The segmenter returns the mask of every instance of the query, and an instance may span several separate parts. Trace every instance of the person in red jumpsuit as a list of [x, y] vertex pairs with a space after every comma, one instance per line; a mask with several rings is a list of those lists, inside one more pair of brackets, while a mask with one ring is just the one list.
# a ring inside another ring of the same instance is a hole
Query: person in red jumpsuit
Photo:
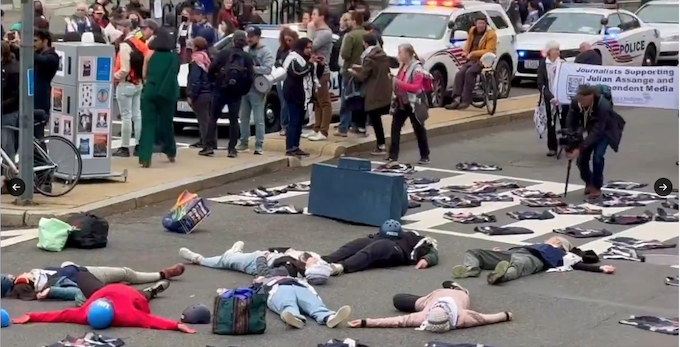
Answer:
[[191, 334], [197, 331], [179, 322], [150, 314], [149, 302], [157, 293], [153, 291], [140, 292], [134, 288], [124, 284], [112, 284], [104, 285], [92, 276], [88, 281], [90, 285], [97, 285], [96, 281], [101, 284], [100, 288], [93, 293], [81, 307], [50, 312], [38, 312], [28, 313], [13, 320], [13, 324], [38, 323], [67, 323], [88, 325], [88, 311], [93, 302], [103, 298], [111, 302], [114, 310], [114, 315], [111, 327], [131, 327], [162, 330], [175, 330]]

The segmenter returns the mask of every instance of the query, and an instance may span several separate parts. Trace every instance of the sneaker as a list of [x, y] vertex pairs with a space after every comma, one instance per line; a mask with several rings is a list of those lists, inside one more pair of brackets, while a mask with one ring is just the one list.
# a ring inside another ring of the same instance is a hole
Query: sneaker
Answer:
[[130, 157], [130, 152], [128, 148], [124, 147], [120, 147], [117, 151], [112, 154], [113, 157]]
[[135, 145], [133, 151], [133, 156], [139, 156], [139, 145]]
[[305, 322], [288, 311], [284, 311], [280, 316], [283, 321], [287, 324], [298, 329], [302, 329], [305, 325]]
[[191, 148], [199, 148], [203, 147], [202, 141], [198, 141], [194, 143], [189, 146]]
[[244, 242], [242, 241], [236, 241], [229, 250], [226, 251], [225, 254], [236, 253], [241, 253], [243, 250], [244, 246]]
[[294, 152], [296, 156], [305, 157], [309, 157], [310, 155], [310, 154], [298, 148]]
[[279, 132], [279, 135], [282, 136], [286, 136], [287, 133], [286, 128], [282, 128]]
[[296, 150], [287, 150], [285, 154], [287, 156], [292, 157], [296, 157], [298, 156]]
[[459, 290], [465, 292], [468, 296], [469, 294], [469, 293], [468, 289], [465, 288], [460, 285], [456, 282], [450, 281], [446, 281], [442, 283], [442, 287], [446, 289], [450, 289]]
[[162, 280], [157, 282], [151, 286], [148, 287], [143, 289], [142, 291], [150, 294], [150, 299], [154, 298], [159, 294], [166, 290], [170, 286], [170, 282], [167, 280]]
[[187, 248], [180, 248], [179, 253], [179, 254], [181, 258], [194, 264], [200, 264], [204, 257], [200, 254], [193, 252]]
[[428, 158], [421, 158], [417, 163], [421, 165], [426, 165], [430, 163], [430, 159]]
[[313, 141], [323, 141], [327, 140], [327, 137], [321, 133], [319, 132], [309, 136], [308, 139], [308, 140]]
[[453, 102], [443, 107], [447, 110], [456, 110], [460, 106], [460, 102], [456, 101]]
[[349, 317], [351, 313], [351, 307], [346, 305], [338, 309], [335, 314], [333, 314], [327, 318], [326, 325], [329, 328], [333, 328], [346, 321]]
[[372, 155], [376, 155], [377, 156], [384, 155], [386, 151], [386, 146], [384, 145], [380, 145], [369, 153]]
[[183, 264], [179, 263], [164, 269], [160, 271], [163, 275], [165, 280], [166, 279], [170, 279], [182, 275], [185, 270], [185, 268]]
[[339, 137], [346, 137], [348, 136], [346, 132], [336, 131], [334, 132], [334, 136]]
[[507, 261], [500, 261], [496, 266], [492, 273], [489, 274], [487, 278], [487, 283], [491, 285], [499, 284], [508, 271], [510, 267], [510, 263]]
[[458, 110], [462, 110], [466, 109], [471, 105], [468, 103], [462, 102], [464, 103], [462, 103], [458, 106]]
[[198, 155], [205, 156], [212, 156], [214, 155], [214, 151], [210, 148], [205, 148], [198, 152]]
[[228, 153], [227, 157], [232, 158], [236, 158], [238, 156], [238, 152], [234, 149], [235, 150], [229, 150]]
[[255, 149], [254, 151], [254, 155], [262, 155], [263, 153], [263, 149]]
[[479, 274], [479, 272], [469, 268], [463, 265], [457, 265], [452, 268], [452, 275], [454, 279], [459, 279], [471, 277], [477, 277]]
[[363, 134], [367, 133], [366, 128], [360, 127], [357, 128], [358, 133]]
[[340, 275], [344, 272], [344, 268], [341, 264], [333, 263], [334, 264], [330, 264], [332, 270], [331, 275], [332, 276], [336, 276]]
[[301, 134], [301, 138], [307, 139], [318, 134], [317, 132], [313, 131], [307, 131], [309, 132], [304, 132]]
[[240, 152], [245, 151], [249, 150], [248, 149], [248, 145], [246, 144], [240, 144], [238, 145], [237, 145], [235, 149]]
[[546, 156], [551, 157], [553, 157], [557, 155], [557, 152], [553, 150], [549, 150], [546, 154]]

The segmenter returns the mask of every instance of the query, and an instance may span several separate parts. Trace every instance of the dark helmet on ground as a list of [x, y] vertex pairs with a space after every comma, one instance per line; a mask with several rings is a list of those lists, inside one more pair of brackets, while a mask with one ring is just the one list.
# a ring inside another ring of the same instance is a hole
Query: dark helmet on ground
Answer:
[[209, 324], [211, 320], [211, 314], [210, 309], [206, 306], [202, 304], [195, 304], [188, 307], [182, 312], [181, 319], [182, 323], [193, 324]]

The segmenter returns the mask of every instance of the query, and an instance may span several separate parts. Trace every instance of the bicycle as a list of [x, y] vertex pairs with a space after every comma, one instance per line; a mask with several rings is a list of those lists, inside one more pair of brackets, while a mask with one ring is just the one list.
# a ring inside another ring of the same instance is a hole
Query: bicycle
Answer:
[[496, 76], [496, 72], [493, 66], [496, 59], [496, 55], [492, 53], [486, 53], [480, 60], [480, 62], [483, 66], [481, 73], [478, 75], [473, 93], [473, 99], [472, 106], [479, 108], [486, 107], [489, 115], [493, 115], [495, 112], [497, 107], [498, 93], [498, 84]]
[[[34, 157], [33, 171], [34, 173], [34, 189], [40, 194], [49, 197], [57, 197], [65, 195], [75, 188], [82, 174], [82, 159], [79, 151], [71, 141], [62, 137], [49, 135], [40, 140], [33, 137]], [[19, 177], [19, 172], [15, 158], [10, 158], [4, 150], [0, 148], [0, 156], [2, 157], [1, 168], [2, 173], [7, 181], [11, 179]], [[56, 153], [70, 161], [63, 163], [58, 163], [50, 157], [50, 152]], [[65, 186], [64, 190], [55, 192], [55, 183], [61, 183]], [[19, 128], [11, 126], [4, 126], [1, 128], [12, 130], [18, 132]], [[49, 123], [47, 121], [34, 122], [34, 126], [41, 126]], [[36, 118], [44, 116], [44, 111], [36, 111]]]

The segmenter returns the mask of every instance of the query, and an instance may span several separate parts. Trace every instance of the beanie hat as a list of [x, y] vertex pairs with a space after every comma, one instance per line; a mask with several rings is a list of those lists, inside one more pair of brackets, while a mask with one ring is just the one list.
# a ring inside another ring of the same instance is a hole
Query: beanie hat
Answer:
[[424, 330], [431, 332], [438, 333], [443, 333], [451, 330], [451, 327], [449, 318], [449, 314], [444, 308], [440, 307], [435, 307], [428, 312]]
[[102, 298], [94, 301], [89, 307], [87, 311], [87, 320], [89, 325], [93, 328], [98, 330], [101, 329], [105, 329], [109, 327], [113, 321], [114, 315], [114, 308], [112, 303], [108, 299]]
[[6, 274], [1, 274], [0, 277], [1, 297], [5, 297], [7, 293], [11, 290], [13, 286], [13, 282], [11, 278]]
[[211, 314], [210, 310], [207, 306], [200, 304], [196, 304], [188, 307], [182, 312], [181, 317], [181, 322], [189, 324], [209, 324], [211, 320]]
[[380, 228], [378, 236], [381, 238], [400, 239], [403, 234], [403, 230], [401, 224], [397, 221], [393, 219], [388, 219], [390, 220], [385, 221]]
[[327, 262], [319, 261], [314, 265], [306, 268], [305, 273], [305, 277], [308, 283], [312, 285], [322, 285], [326, 284], [332, 272], [332, 267]]

